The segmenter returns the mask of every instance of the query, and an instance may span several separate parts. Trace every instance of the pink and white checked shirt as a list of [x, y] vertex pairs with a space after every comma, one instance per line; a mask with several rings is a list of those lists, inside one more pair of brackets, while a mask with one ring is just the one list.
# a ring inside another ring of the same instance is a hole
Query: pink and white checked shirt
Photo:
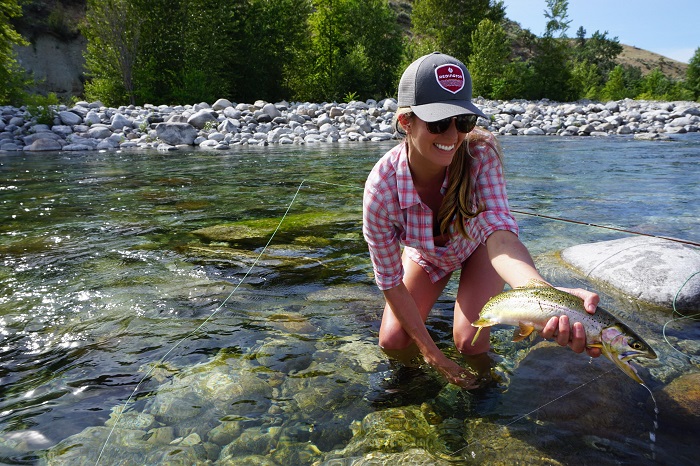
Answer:
[[[376, 164], [370, 173], [365, 185], [363, 204], [363, 233], [369, 249], [377, 285], [383, 291], [399, 285], [404, 277], [401, 259], [401, 244], [405, 247], [406, 254], [429, 274], [431, 281], [435, 282], [460, 267], [470, 254], [496, 230], [509, 230], [518, 235], [518, 226], [509, 209], [502, 166], [493, 148], [485, 142], [479, 142], [471, 146], [470, 151], [472, 157], [470, 175], [475, 181], [476, 202], [484, 206], [484, 211], [467, 222], [466, 229], [473, 241], [454, 232], [445, 247], [435, 246], [433, 239], [433, 214], [429, 207], [422, 203], [413, 183], [408, 163], [406, 144], [401, 143], [385, 154]], [[442, 189], [446, 189], [449, 174], [446, 174]]]

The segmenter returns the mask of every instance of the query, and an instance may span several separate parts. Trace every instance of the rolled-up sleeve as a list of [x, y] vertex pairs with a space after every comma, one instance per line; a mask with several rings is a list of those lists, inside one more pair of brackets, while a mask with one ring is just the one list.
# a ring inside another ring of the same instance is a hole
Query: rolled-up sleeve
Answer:
[[474, 148], [477, 155], [474, 159], [472, 167], [472, 179], [476, 180], [475, 187], [475, 199], [482, 211], [475, 217], [469, 220], [467, 226], [467, 231], [472, 239], [481, 243], [485, 243], [489, 236], [497, 230], [508, 230], [517, 235], [519, 231], [517, 223], [509, 208], [505, 181], [501, 162], [494, 150], [489, 144], [481, 143]]
[[370, 186], [366, 186], [363, 201], [363, 234], [368, 246], [375, 276], [375, 280], [380, 290], [390, 289], [400, 284], [403, 276], [403, 268], [401, 260], [401, 249], [399, 235], [390, 218], [387, 208], [387, 202], [379, 192]]

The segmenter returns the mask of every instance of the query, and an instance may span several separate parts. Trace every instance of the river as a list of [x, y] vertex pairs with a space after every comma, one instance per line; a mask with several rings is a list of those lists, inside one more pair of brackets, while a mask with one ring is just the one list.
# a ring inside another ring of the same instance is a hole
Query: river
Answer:
[[[0, 460], [7, 464], [352, 464], [372, 453], [380, 464], [418, 464], [421, 458], [475, 464], [522, 461], [529, 464], [695, 464], [698, 417], [682, 418], [663, 388], [681, 376], [697, 372], [700, 354], [698, 320], [675, 318], [671, 310], [654, 308], [608, 290], [599, 290], [603, 304], [641, 334], [656, 349], [660, 359], [639, 364], [641, 375], [659, 402], [657, 417], [650, 394], [602, 358], [593, 360], [539, 340], [511, 343], [508, 326], [493, 332], [491, 357], [498, 382], [474, 394], [452, 389], [428, 368], [400, 369], [388, 362], [375, 345], [383, 301], [375, 286], [361, 231], [362, 184], [374, 163], [394, 143], [349, 143], [339, 145], [239, 147], [224, 151], [37, 153], [0, 153]], [[676, 135], [672, 142], [638, 141], [628, 138], [502, 137], [511, 209], [700, 242], [700, 134]], [[522, 237], [546, 278], [560, 286], [598, 287], [559, 262], [557, 252], [567, 246], [628, 236], [606, 229], [518, 214]], [[452, 357], [450, 317], [455, 289], [451, 283], [427, 323], [436, 341]], [[216, 237], [216, 226], [247, 232], [232, 239]]]

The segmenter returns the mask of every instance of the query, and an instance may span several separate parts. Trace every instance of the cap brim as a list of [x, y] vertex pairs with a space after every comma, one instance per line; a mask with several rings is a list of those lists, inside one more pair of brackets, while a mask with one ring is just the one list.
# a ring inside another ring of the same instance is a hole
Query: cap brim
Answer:
[[414, 105], [410, 107], [414, 114], [424, 121], [431, 122], [453, 117], [462, 114], [474, 114], [487, 119], [489, 118], [472, 103], [468, 101], [450, 101], [448, 102], [437, 102], [421, 105]]

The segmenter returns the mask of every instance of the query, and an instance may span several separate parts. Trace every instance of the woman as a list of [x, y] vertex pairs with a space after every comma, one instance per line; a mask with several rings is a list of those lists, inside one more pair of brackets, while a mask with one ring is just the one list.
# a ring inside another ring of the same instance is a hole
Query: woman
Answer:
[[[471, 102], [471, 78], [464, 64], [451, 56], [435, 52], [418, 59], [405, 70], [400, 82], [395, 127], [405, 135], [405, 140], [381, 158], [370, 173], [365, 186], [363, 218], [363, 232], [369, 247], [376, 281], [386, 300], [379, 336], [379, 346], [391, 357], [407, 363], [420, 352], [425, 361], [440, 372], [449, 382], [468, 389], [476, 386], [476, 377], [445, 356], [434, 343], [425, 326], [428, 314], [455, 270], [461, 271], [454, 313], [453, 335], [457, 349], [464, 355], [484, 354], [489, 349], [489, 332], [484, 328], [475, 344], [470, 344], [477, 328], [470, 326], [488, 299], [502, 291], [506, 282], [512, 287], [523, 286], [533, 279], [544, 281], [536, 269], [528, 251], [518, 238], [518, 227], [509, 210], [498, 143], [491, 133], [474, 125], [478, 117], [488, 118]], [[571, 324], [566, 316], [552, 318], [541, 333], [544, 338], [555, 337], [560, 346], [568, 345], [577, 353], [586, 349], [582, 323]], [[584, 299], [587, 312], [593, 313], [599, 300], [596, 294], [580, 289], [564, 289]], [[599, 349], [588, 349], [590, 356], [599, 356]]]

